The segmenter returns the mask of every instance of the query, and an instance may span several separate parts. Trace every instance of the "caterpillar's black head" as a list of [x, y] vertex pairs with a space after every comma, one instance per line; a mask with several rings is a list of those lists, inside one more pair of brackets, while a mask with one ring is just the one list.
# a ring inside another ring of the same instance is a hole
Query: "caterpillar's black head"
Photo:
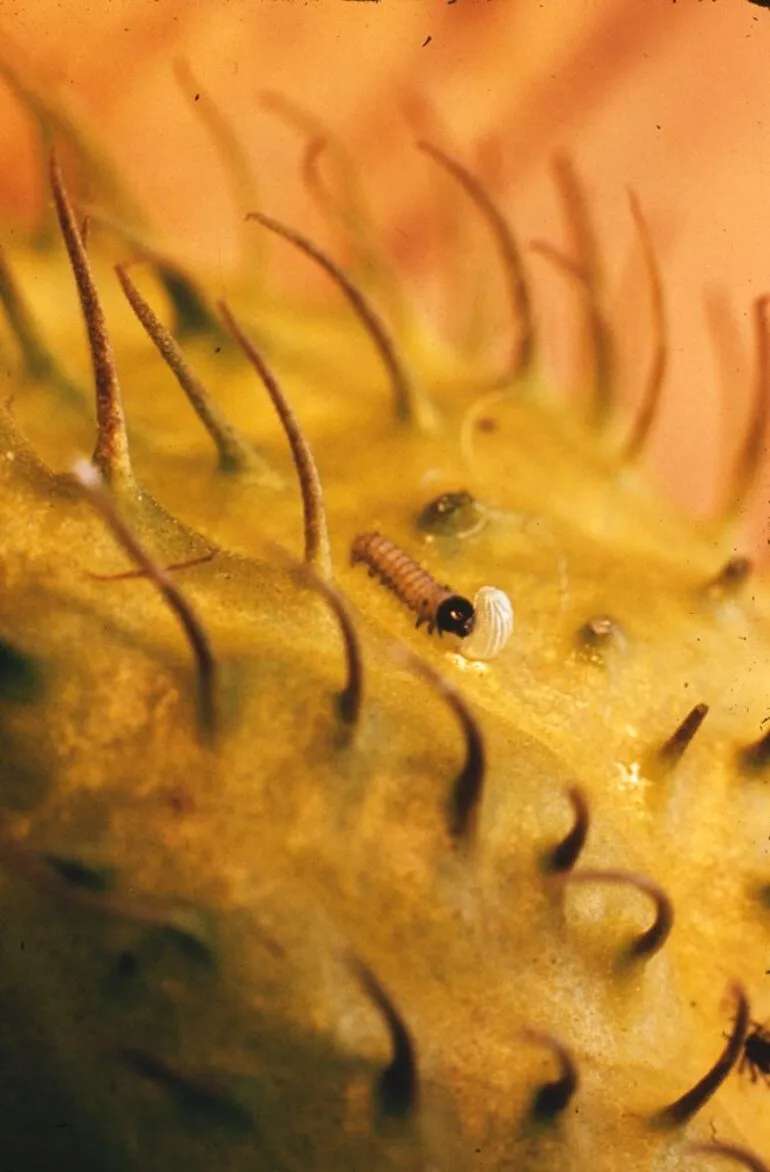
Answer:
[[471, 634], [475, 626], [476, 612], [472, 602], [463, 596], [451, 595], [438, 606], [435, 617], [436, 626], [439, 632], [448, 632], [463, 638]]

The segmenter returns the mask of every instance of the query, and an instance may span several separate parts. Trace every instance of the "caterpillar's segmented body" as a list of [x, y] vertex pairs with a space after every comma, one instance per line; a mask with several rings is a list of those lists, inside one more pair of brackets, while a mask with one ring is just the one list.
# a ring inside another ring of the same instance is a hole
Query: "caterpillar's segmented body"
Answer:
[[440, 585], [433, 576], [390, 540], [378, 533], [367, 533], [356, 537], [351, 548], [351, 564], [364, 563], [369, 567], [370, 576], [376, 576], [400, 598], [417, 616], [417, 627], [427, 622], [429, 632], [436, 630], [441, 634], [446, 631], [464, 638], [472, 633], [475, 623], [475, 608], [470, 600], [453, 592], [450, 587]]

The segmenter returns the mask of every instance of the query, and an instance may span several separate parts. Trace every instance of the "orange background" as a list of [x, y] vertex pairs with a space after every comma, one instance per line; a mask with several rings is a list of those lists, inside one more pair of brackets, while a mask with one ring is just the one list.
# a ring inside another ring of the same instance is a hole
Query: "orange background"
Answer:
[[[738, 440], [751, 380], [751, 301], [770, 286], [770, 11], [742, 0], [418, 0], [282, 0], [89, 3], [39, 1], [0, 7], [0, 53], [16, 61], [23, 52], [39, 74], [85, 111], [158, 220], [169, 225], [169, 248], [219, 266], [232, 259], [236, 220], [211, 142], [172, 74], [175, 57], [185, 56], [201, 85], [231, 117], [258, 170], [262, 209], [323, 238], [327, 228], [314, 210], [298, 175], [302, 141], [260, 104], [261, 90], [277, 90], [301, 102], [347, 143], [361, 171], [386, 243], [403, 268], [431, 294], [426, 272], [435, 259], [437, 191], [437, 171], [415, 151], [407, 110], [423, 109], [442, 145], [484, 174], [525, 242], [537, 236], [564, 241], [562, 218], [548, 168], [554, 150], [568, 151], [585, 179], [606, 264], [608, 303], [618, 329], [622, 399], [631, 404], [640, 391], [649, 336], [646, 292], [624, 190], [631, 183], [642, 200], [664, 269], [671, 333], [671, 372], [649, 456], [670, 495], [701, 511], [712, 500], [730, 452]], [[41, 191], [25, 113], [0, 81], [0, 206], [11, 223], [29, 219]], [[564, 298], [559, 279], [535, 258], [531, 265], [544, 318], [553, 377], [566, 382]], [[764, 548], [770, 477], [757, 487], [746, 524], [746, 540]]]

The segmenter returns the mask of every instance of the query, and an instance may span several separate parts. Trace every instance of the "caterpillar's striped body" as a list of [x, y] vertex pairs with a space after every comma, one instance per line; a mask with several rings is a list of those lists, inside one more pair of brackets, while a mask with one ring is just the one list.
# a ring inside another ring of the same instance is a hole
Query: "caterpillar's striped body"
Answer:
[[351, 564], [362, 562], [368, 565], [370, 576], [376, 576], [398, 596], [417, 616], [417, 627], [427, 622], [429, 632], [436, 630], [441, 634], [446, 631], [463, 638], [471, 634], [475, 625], [475, 608], [470, 600], [453, 592], [448, 586], [442, 586], [423, 568], [390, 540], [378, 533], [368, 533], [356, 537], [351, 548]]

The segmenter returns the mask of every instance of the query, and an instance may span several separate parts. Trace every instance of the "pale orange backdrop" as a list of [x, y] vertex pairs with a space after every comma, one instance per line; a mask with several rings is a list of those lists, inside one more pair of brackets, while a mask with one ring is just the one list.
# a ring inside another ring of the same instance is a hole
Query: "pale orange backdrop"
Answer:
[[[169, 247], [219, 266], [228, 264], [235, 241], [233, 209], [210, 141], [173, 77], [172, 62], [181, 54], [239, 129], [259, 175], [262, 208], [322, 236], [325, 230], [299, 179], [300, 142], [259, 103], [261, 90], [277, 90], [304, 104], [347, 142], [360, 166], [385, 238], [405, 272], [425, 270], [436, 256], [431, 224], [436, 208], [437, 172], [415, 152], [407, 111], [422, 108], [446, 146], [484, 170], [524, 241], [540, 235], [563, 240], [561, 217], [548, 170], [554, 150], [567, 150], [586, 179], [606, 259], [610, 302], [618, 325], [623, 394], [630, 402], [639, 390], [647, 340], [646, 302], [625, 195], [626, 183], [635, 186], [645, 207], [665, 272], [672, 341], [672, 368], [662, 416], [650, 448], [656, 473], [676, 499], [701, 510], [713, 496], [730, 440], [737, 440], [751, 373], [750, 304], [770, 281], [770, 11], [746, 0], [337, 0], [208, 0], [106, 3], [21, 1], [0, 6], [0, 53], [26, 53], [39, 71], [87, 112], [149, 206], [168, 227]], [[40, 190], [24, 112], [0, 82], [0, 205], [12, 224], [29, 215]], [[546, 320], [553, 377], [567, 380], [556, 278], [535, 259], [531, 262]], [[766, 478], [752, 502], [745, 540], [764, 546], [770, 482]]]

